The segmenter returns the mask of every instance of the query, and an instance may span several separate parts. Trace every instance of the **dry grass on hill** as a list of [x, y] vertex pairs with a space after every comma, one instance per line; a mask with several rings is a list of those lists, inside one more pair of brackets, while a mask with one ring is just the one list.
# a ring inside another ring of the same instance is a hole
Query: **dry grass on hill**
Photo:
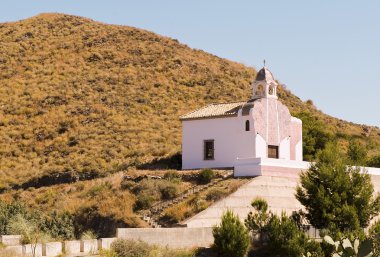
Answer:
[[[141, 194], [147, 193], [152, 196], [152, 203], [163, 200], [161, 194], [164, 189], [170, 187], [176, 189], [175, 193], [178, 194], [193, 186], [194, 183], [179, 180], [177, 181], [143, 179], [138, 183], [124, 179], [125, 172], [119, 172], [104, 178], [78, 182], [70, 184], [62, 184], [49, 187], [33, 188], [29, 188], [26, 190], [11, 190], [0, 195], [0, 200], [11, 202], [16, 200], [26, 203], [30, 210], [37, 210], [47, 214], [53, 211], [64, 212], [68, 212], [74, 215], [78, 215], [82, 210], [94, 208], [97, 210], [92, 212], [92, 215], [98, 215], [105, 218], [109, 218], [110, 223], [117, 222], [122, 226], [142, 227], [146, 225], [136, 215], [135, 204]], [[157, 171], [140, 170], [129, 172], [128, 176], [133, 178], [142, 177], [146, 175], [163, 176], [169, 171]], [[134, 190], [129, 186], [133, 184], [139, 190]], [[191, 171], [190, 174], [197, 174], [198, 171]]]
[[[181, 128], [178, 116], [212, 102], [224, 102], [248, 99], [251, 93], [250, 84], [256, 73], [254, 69], [215, 56], [200, 50], [191, 49], [175, 40], [136, 28], [99, 23], [85, 18], [61, 14], [42, 14], [31, 18], [17, 22], [0, 24], [0, 96], [2, 100], [0, 108], [0, 186], [7, 187], [12, 184], [19, 184], [41, 174], [66, 172], [104, 175], [124, 169], [128, 166], [148, 162], [153, 159], [171, 155], [180, 151]], [[284, 88], [278, 91], [283, 102], [288, 105], [293, 113], [306, 109], [324, 122], [332, 132], [359, 137], [379, 146], [379, 130], [371, 128], [368, 139], [362, 136], [363, 127], [339, 120], [318, 112], [311, 104], [305, 103]]]
[[[61, 14], [44, 14], [21, 21], [0, 24], [0, 190], [32, 181], [26, 190], [8, 190], [1, 195], [1, 199], [14, 199], [26, 201], [31, 208], [37, 208], [47, 213], [52, 210], [75, 212], [82, 207], [94, 207], [99, 214], [132, 226], [140, 226], [133, 207], [138, 198], [137, 193], [120, 188], [121, 182], [120, 172], [132, 166], [140, 166], [156, 159], [165, 158], [175, 157], [172, 161], [178, 160], [181, 144], [181, 125], [178, 117], [187, 112], [213, 102], [241, 101], [249, 98], [251, 94], [250, 84], [256, 73], [254, 69], [181, 44], [175, 40], [133, 27], [103, 24], [84, 18]], [[379, 154], [380, 132], [378, 128], [354, 124], [325, 115], [314, 107], [311, 101], [303, 102], [288, 90], [280, 87], [278, 96], [290, 109], [294, 116], [303, 111], [311, 113], [313, 119], [321, 120], [326, 131], [337, 136], [342, 145], [347, 145], [348, 139], [359, 139], [370, 149], [370, 155]], [[73, 183], [36, 188], [41, 181], [32, 179], [41, 178], [57, 184], [62, 183], [60, 175], [73, 179]], [[153, 185], [139, 190], [148, 194], [149, 190], [158, 190], [166, 185]], [[187, 216], [178, 212], [171, 215], [180, 220]], [[76, 181], [98, 177], [105, 178], [89, 181]], [[155, 195], [153, 201], [157, 201], [160, 195]], [[161, 168], [165, 174], [165, 161]], [[213, 192], [216, 196], [224, 192]], [[161, 173], [155, 170], [146, 172]]]
[[[54, 185], [49, 187], [33, 188], [32, 187], [25, 190], [11, 190], [0, 195], [0, 199], [7, 202], [18, 201], [26, 203], [29, 210], [36, 210], [48, 214], [54, 211], [58, 211], [58, 213], [67, 212], [75, 216], [82, 215], [84, 210], [90, 210], [85, 214], [93, 217], [97, 215], [107, 220], [111, 228], [114, 226], [143, 227], [147, 225], [137, 215], [136, 205], [139, 201], [141, 197], [150, 196], [148, 206], [142, 205], [142, 212], [158, 201], [165, 201], [169, 197], [175, 197], [197, 184], [197, 179], [186, 181], [181, 179], [178, 172], [167, 170], [132, 170], [126, 172], [118, 172], [107, 177], [67, 184]], [[212, 187], [204, 192], [195, 195], [189, 201], [183, 202], [189, 209], [185, 217], [180, 208], [175, 215], [173, 209], [168, 212], [179, 217], [178, 221], [200, 211], [213, 202], [237, 189], [246, 179], [229, 179], [216, 186]], [[199, 170], [181, 172], [181, 175], [187, 175], [196, 178]], [[146, 176], [162, 177], [163, 179], [142, 178]], [[169, 178], [165, 177], [169, 174], [173, 174], [179, 177]], [[168, 215], [166, 217], [171, 219], [171, 223], [178, 222]]]
[[0, 116], [0, 167], [2, 173], [1, 182], [2, 186], [23, 182], [42, 173], [56, 173], [65, 171], [107, 173], [149, 161], [153, 158], [173, 154], [180, 151], [180, 128], [179, 115], [212, 101], [224, 101], [247, 98], [250, 79], [254, 78], [254, 70], [183, 45], [174, 40], [145, 31], [125, 26], [107, 25], [79, 17], [57, 14], [44, 14], [20, 22], [0, 24], [0, 96], [2, 100]]

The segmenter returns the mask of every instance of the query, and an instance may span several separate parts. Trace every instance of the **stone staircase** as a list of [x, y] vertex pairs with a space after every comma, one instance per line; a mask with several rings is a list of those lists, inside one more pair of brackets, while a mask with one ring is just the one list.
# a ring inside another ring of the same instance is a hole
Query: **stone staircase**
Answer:
[[175, 198], [170, 200], [161, 201], [153, 205], [141, 218], [153, 228], [161, 228], [162, 226], [158, 221], [160, 217], [164, 210], [174, 205], [184, 201], [188, 199], [192, 196], [196, 194], [204, 191], [211, 187], [212, 187], [223, 181], [232, 177], [234, 173], [230, 172], [230, 173], [224, 175], [220, 177], [213, 179], [210, 183], [202, 185], [197, 185], [190, 188]]
[[[221, 217], [227, 210], [232, 210], [244, 223], [244, 220], [252, 209], [251, 202], [258, 197], [267, 201], [270, 210], [275, 214], [280, 215], [284, 212], [290, 215], [294, 212], [304, 208], [300, 202], [296, 199], [295, 195], [297, 186], [299, 183], [299, 178], [293, 177], [283, 177], [260, 176], [252, 178], [246, 183], [238, 188], [235, 192], [220, 200], [214, 203], [206, 209], [199, 213], [180, 223], [189, 228], [212, 227], [220, 223]], [[375, 175], [371, 175], [371, 179], [374, 186], [375, 193], [380, 193], [380, 176]], [[311, 238], [318, 238], [320, 233], [311, 227], [307, 227], [306, 231]], [[380, 215], [373, 220], [380, 220]]]
[[259, 197], [266, 200], [272, 212], [279, 215], [284, 211], [290, 215], [293, 211], [297, 211], [303, 207], [294, 196], [298, 182], [298, 178], [260, 176], [251, 179], [245, 184], [240, 187], [233, 193], [209, 206], [208, 208], [184, 221], [183, 222], [188, 228], [201, 227], [211, 227], [220, 223], [221, 216], [228, 210], [232, 210], [243, 222], [252, 208], [251, 203], [254, 198]]

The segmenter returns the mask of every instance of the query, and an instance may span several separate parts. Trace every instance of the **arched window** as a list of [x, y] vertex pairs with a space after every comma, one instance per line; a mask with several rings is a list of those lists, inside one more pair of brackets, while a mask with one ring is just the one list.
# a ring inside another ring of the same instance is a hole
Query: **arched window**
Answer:
[[271, 85], [269, 88], [269, 93], [268, 91], [269, 95], [274, 95], [274, 87]]
[[250, 131], [250, 124], [249, 120], [246, 120], [245, 125], [245, 131]]
[[257, 88], [256, 94], [257, 96], [261, 96], [264, 95], [264, 89], [263, 85], [258, 85]]

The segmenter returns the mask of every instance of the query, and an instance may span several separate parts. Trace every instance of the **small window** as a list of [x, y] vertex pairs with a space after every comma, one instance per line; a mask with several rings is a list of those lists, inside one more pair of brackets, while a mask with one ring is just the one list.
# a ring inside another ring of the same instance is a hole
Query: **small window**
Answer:
[[258, 96], [260, 96], [264, 95], [264, 89], [263, 85], [258, 85], [257, 87], [257, 91], [254, 93]]
[[214, 140], [205, 140], [204, 143], [204, 160], [214, 160]]
[[250, 131], [250, 124], [249, 120], [246, 120], [245, 125], [245, 131]]
[[273, 158], [278, 159], [279, 157], [279, 155], [278, 146], [270, 145], [268, 145], [268, 158]]
[[274, 87], [272, 86], [269, 87], [269, 93], [268, 91], [269, 95], [274, 95]]

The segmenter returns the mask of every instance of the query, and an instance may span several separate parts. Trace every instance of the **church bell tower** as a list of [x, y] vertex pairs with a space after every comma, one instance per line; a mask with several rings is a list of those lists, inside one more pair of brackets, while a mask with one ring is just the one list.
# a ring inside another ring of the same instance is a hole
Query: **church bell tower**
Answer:
[[252, 99], [267, 98], [272, 98], [277, 99], [277, 88], [278, 84], [277, 83], [274, 79], [272, 74], [266, 67], [264, 63], [264, 67], [258, 72], [255, 80], [252, 85], [253, 92]]

